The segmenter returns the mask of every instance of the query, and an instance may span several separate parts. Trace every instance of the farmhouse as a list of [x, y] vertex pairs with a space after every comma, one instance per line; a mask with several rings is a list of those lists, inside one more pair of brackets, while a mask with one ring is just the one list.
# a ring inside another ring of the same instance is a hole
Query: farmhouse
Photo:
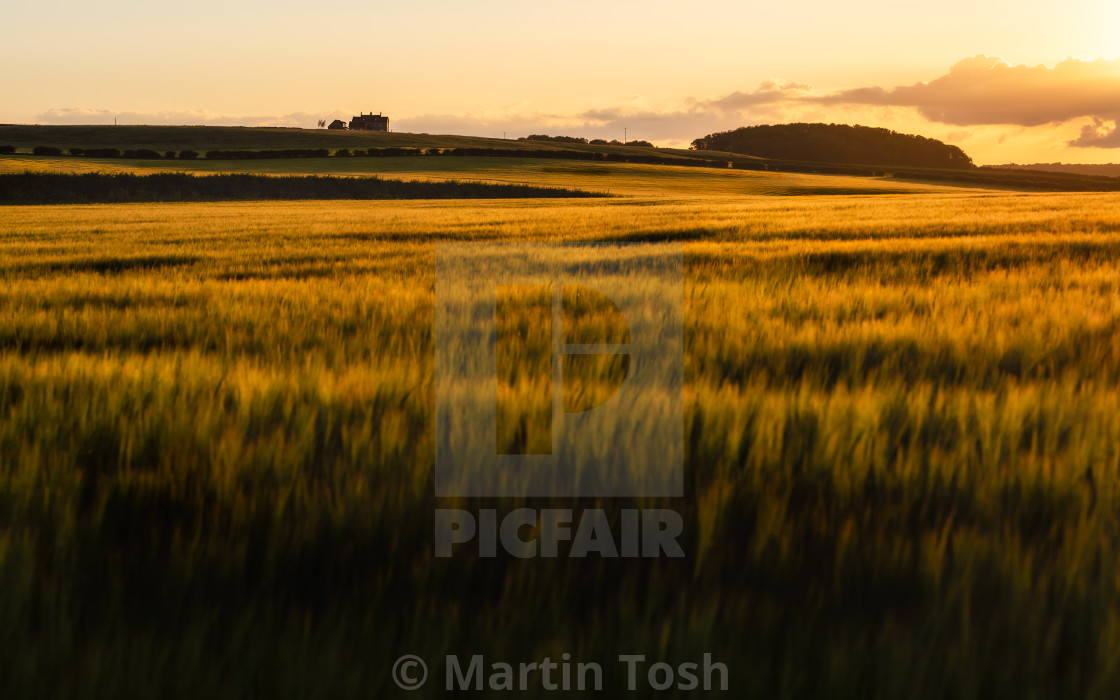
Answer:
[[337, 130], [343, 130], [347, 129], [347, 124], [341, 120], [337, 119], [330, 123], [330, 125], [326, 128]]
[[387, 132], [389, 118], [378, 113], [377, 115], [367, 115], [363, 114], [353, 117], [349, 124], [349, 130], [361, 130]]

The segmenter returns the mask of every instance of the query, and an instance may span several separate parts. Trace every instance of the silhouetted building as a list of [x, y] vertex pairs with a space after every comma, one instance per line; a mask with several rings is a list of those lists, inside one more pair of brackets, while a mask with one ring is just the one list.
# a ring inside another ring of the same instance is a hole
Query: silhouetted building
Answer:
[[349, 130], [361, 130], [387, 132], [389, 118], [380, 114], [374, 115], [367, 115], [363, 114], [353, 117], [349, 124]]
[[341, 120], [336, 119], [327, 127], [328, 129], [343, 130], [347, 129], [347, 124]]

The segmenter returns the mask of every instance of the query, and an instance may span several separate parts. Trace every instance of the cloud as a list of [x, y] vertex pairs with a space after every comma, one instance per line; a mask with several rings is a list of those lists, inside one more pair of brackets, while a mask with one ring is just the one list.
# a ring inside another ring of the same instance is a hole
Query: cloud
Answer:
[[413, 133], [469, 135], [501, 138], [504, 132], [508, 138], [515, 138], [534, 133], [566, 134], [584, 136], [586, 121], [577, 115], [567, 115], [537, 112], [520, 105], [515, 105], [508, 108], [482, 114], [424, 114], [395, 118], [389, 123], [393, 130]]
[[754, 91], [744, 92], [734, 92], [722, 98], [695, 103], [699, 107], [724, 111], [737, 111], [785, 102], [807, 95], [812, 88], [809, 84], [772, 79], [768, 79], [761, 82]]
[[[688, 97], [670, 104], [650, 105], [639, 95], [623, 95], [610, 104], [564, 113], [538, 111], [525, 102], [514, 102], [473, 114], [394, 115], [391, 126], [396, 131], [500, 137], [504, 132], [512, 139], [535, 132], [612, 139], [645, 139], [661, 145], [683, 146], [706, 134], [752, 124], [800, 121], [827, 121], [878, 125], [959, 142], [980, 143], [995, 152], [1011, 130], [1011, 141], [1022, 143], [1039, 138], [1057, 148], [1120, 148], [1120, 59], [1088, 61], [1069, 58], [1052, 67], [1013, 65], [994, 57], [979, 55], [956, 62], [945, 74], [925, 82], [894, 87], [866, 86], [819, 94], [807, 83], [771, 78], [761, 81], [753, 89], [737, 90], [717, 97]], [[35, 118], [42, 123], [69, 124], [113, 123], [114, 117], [122, 124], [187, 124], [313, 127], [319, 118], [332, 119], [352, 112], [338, 109], [317, 113], [298, 112], [280, 116], [229, 116], [205, 111], [129, 112], [78, 108], [48, 110]], [[1077, 138], [1063, 131], [1081, 127]]]
[[762, 80], [754, 90], [737, 91], [715, 99], [686, 98], [679, 107], [668, 109], [639, 108], [627, 103], [638, 101], [633, 98], [626, 99], [622, 105], [586, 110], [578, 114], [582, 127], [589, 135], [607, 138], [618, 138], [625, 128], [630, 138], [672, 143], [682, 145], [707, 133], [737, 128], [746, 122], [779, 121], [783, 108], [797, 105], [797, 99], [807, 94], [812, 89], [808, 84], [774, 79]]
[[[744, 124], [744, 113], [749, 110], [754, 124], [765, 118], [777, 118], [776, 108], [812, 90], [808, 84], [769, 78], [760, 82], [755, 90], [737, 91], [716, 99], [686, 98], [676, 105], [660, 109], [647, 105], [641, 95], [625, 95], [612, 105], [565, 114], [533, 110], [529, 104], [517, 102], [480, 114], [424, 114], [392, 118], [391, 126], [394, 130], [420, 133], [501, 136], [503, 132], [513, 138], [534, 133], [563, 133], [591, 138], [622, 139], [625, 132], [631, 139], [643, 139], [671, 145], [685, 145], [693, 139], [718, 130], [735, 128]], [[319, 118], [332, 119], [352, 113], [342, 108], [318, 113], [297, 112], [281, 116], [234, 116], [203, 110], [146, 112], [85, 108], [53, 108], [35, 116], [36, 122], [51, 124], [125, 124], [165, 125], [216, 125], [314, 127]]]
[[107, 124], [150, 125], [189, 125], [314, 127], [318, 119], [326, 117], [330, 112], [319, 114], [299, 112], [278, 116], [230, 116], [202, 110], [148, 112], [122, 111], [88, 108], [53, 108], [34, 116], [37, 123], [75, 125]]
[[715, 130], [740, 126], [742, 120], [738, 117], [724, 116], [699, 109], [677, 110], [638, 109], [627, 105], [588, 110], [570, 115], [547, 113], [520, 112], [466, 116], [429, 114], [401, 118], [395, 122], [399, 130], [420, 133], [445, 134], [464, 134], [499, 137], [505, 132], [511, 139], [534, 133], [545, 133], [620, 140], [624, 138], [648, 140], [661, 145], [685, 145], [693, 139]]
[[1120, 148], [1120, 131], [1117, 120], [1107, 120], [1099, 118], [1094, 118], [1093, 123], [1082, 127], [1079, 137], [1066, 143], [1069, 147], [1094, 148]]
[[754, 121], [777, 114], [773, 109], [807, 93], [812, 89], [808, 84], [775, 79], [762, 80], [755, 90], [738, 91], [716, 99], [687, 98], [676, 106], [660, 109], [647, 106], [641, 95], [629, 95], [619, 99], [614, 105], [584, 110], [573, 114], [534, 112], [520, 104], [511, 109], [480, 115], [427, 114], [401, 118], [396, 122], [401, 130], [425, 133], [464, 133], [493, 136], [503, 132], [515, 136], [544, 132], [583, 136], [589, 138], [622, 139], [625, 132], [632, 139], [650, 140], [662, 144], [685, 145], [694, 139], [717, 130], [732, 129], [743, 125], [745, 112], [750, 111]]
[[857, 104], [913, 107], [928, 120], [957, 126], [996, 125], [1036, 126], [1059, 123], [1078, 118], [1120, 114], [1120, 60], [1083, 61], [1069, 58], [1053, 67], [1017, 65], [1013, 66], [997, 58], [980, 55], [965, 59], [952, 66], [949, 73], [927, 82], [893, 88], [869, 87], [845, 90], [830, 95], [808, 98], [823, 104]]

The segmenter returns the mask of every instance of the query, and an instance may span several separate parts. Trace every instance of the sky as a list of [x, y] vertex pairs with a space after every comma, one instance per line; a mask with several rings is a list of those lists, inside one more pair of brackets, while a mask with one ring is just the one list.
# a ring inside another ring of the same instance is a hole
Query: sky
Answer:
[[220, 124], [314, 127], [318, 119], [348, 118], [362, 111], [388, 114], [392, 131], [516, 137], [539, 133], [648, 140], [660, 146], [684, 146], [709, 133], [755, 124], [815, 121], [880, 126], [960, 145], [978, 164], [1051, 162], [1120, 163], [1120, 4], [1112, 0], [950, 0], [917, 4], [894, 0], [731, 2], [725, 0], [512, 2], [506, 0], [337, 3], [286, 0], [258, 1], [6, 0], [3, 13], [7, 30], [0, 50], [0, 123], [81, 124]]

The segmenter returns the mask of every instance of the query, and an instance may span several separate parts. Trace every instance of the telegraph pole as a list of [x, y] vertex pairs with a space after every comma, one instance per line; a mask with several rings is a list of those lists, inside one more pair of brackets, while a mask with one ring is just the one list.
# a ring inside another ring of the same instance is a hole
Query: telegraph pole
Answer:
[[628, 128], [624, 127], [624, 140], [623, 142], [624, 146], [627, 141], [627, 129]]

